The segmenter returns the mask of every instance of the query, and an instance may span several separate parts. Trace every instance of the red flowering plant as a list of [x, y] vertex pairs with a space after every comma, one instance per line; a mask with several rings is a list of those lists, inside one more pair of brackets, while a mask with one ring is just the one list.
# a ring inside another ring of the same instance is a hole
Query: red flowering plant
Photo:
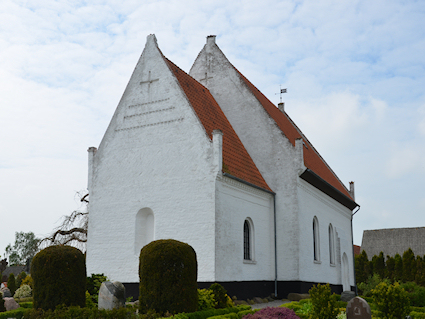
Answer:
[[287, 308], [283, 307], [268, 307], [262, 309], [258, 311], [253, 314], [249, 314], [245, 315], [242, 319], [301, 319], [295, 313], [292, 309]]

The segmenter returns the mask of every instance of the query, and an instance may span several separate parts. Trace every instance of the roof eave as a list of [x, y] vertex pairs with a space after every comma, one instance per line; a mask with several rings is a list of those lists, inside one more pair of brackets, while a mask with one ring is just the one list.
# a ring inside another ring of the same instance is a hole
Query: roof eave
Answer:
[[299, 176], [304, 180], [321, 191], [352, 211], [359, 206], [355, 201], [348, 197], [330, 184], [323, 179], [311, 170], [307, 169]]

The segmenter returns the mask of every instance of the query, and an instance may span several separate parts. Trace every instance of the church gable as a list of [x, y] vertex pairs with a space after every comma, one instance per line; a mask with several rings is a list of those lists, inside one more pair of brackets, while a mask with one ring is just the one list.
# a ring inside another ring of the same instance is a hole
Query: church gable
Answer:
[[[242, 74], [231, 64], [215, 42], [215, 36], [208, 36], [207, 43], [199, 54], [191, 69], [190, 74], [202, 83], [208, 83], [208, 86], [212, 92], [220, 97], [225, 96], [229, 97], [228, 89], [224, 87], [219, 81], [224, 78], [230, 79], [229, 83], [233, 83], [237, 87], [247, 89], [243, 96], [246, 102], [244, 106], [243, 102], [238, 111], [244, 113], [244, 108], [248, 108], [254, 105], [259, 105], [271, 121], [270, 124], [274, 124], [292, 145], [295, 150], [296, 139], [301, 139], [304, 146], [302, 152], [302, 157], [303, 163], [306, 169], [306, 174], [301, 176], [311, 183], [312, 179], [316, 180], [313, 186], [318, 187], [320, 183], [321, 190], [333, 197], [337, 197], [339, 202], [343, 201], [345, 206], [351, 206], [355, 205], [353, 197], [344, 185], [309, 141], [306, 137], [285, 112], [281, 111], [269, 100]], [[252, 125], [256, 125], [256, 119], [252, 119]], [[332, 188], [332, 192], [328, 189]]]

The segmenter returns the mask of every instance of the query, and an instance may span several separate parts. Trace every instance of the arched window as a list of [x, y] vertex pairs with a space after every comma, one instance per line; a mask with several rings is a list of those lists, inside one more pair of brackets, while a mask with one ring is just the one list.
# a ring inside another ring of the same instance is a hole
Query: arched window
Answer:
[[334, 233], [332, 224], [329, 224], [329, 230], [328, 228], [329, 238], [329, 248], [330, 264], [333, 265], [335, 264], [335, 248], [334, 237]]
[[320, 261], [320, 242], [319, 229], [319, 225], [317, 217], [315, 216], [313, 220], [313, 239], [314, 257], [314, 261]]
[[243, 236], [244, 259], [245, 260], [250, 260], [250, 261], [254, 260], [254, 239], [253, 241], [254, 235], [254, 230], [252, 221], [249, 218], [244, 221]]
[[134, 245], [135, 255], [139, 255], [142, 248], [149, 243], [154, 240], [154, 215], [152, 209], [145, 207], [147, 208], [140, 209], [136, 215], [135, 226], [135, 240]]

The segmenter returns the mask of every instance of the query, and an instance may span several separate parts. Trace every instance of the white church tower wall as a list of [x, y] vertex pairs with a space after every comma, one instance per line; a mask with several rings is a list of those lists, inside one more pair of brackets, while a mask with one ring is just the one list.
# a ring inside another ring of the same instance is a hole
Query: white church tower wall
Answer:
[[87, 254], [87, 271], [89, 275], [93, 273], [103, 273], [111, 279], [123, 282], [138, 282], [139, 248], [153, 239], [171, 238], [187, 242], [196, 250], [198, 262], [198, 281], [213, 281], [215, 277], [214, 271], [215, 261], [215, 181], [217, 169], [213, 156], [213, 145], [167, 65], [157, 46], [155, 37], [151, 35], [107, 130], [98, 150], [90, 153], [91, 161], [89, 176], [90, 208]]

